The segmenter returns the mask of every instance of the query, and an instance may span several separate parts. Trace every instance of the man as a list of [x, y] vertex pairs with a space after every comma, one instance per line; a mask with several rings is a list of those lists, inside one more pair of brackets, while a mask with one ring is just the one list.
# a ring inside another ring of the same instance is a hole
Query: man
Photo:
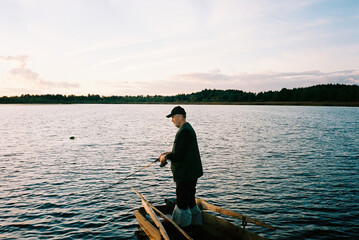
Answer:
[[191, 225], [202, 225], [202, 214], [195, 202], [195, 196], [197, 179], [203, 175], [203, 171], [198, 146], [196, 134], [192, 127], [186, 120], [186, 112], [182, 107], [178, 106], [173, 108], [170, 114], [165, 117], [171, 118], [175, 126], [179, 129], [175, 137], [172, 151], [163, 153], [160, 156], [160, 161], [162, 165], [166, 164], [167, 160], [171, 160], [171, 170], [173, 174], [173, 178], [176, 183], [176, 205], [171, 218], [179, 225], [183, 227]]

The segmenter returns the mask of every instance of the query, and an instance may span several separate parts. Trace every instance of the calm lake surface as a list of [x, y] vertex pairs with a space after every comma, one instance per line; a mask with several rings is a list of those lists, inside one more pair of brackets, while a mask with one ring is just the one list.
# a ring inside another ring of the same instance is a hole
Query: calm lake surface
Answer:
[[[164, 198], [175, 198], [175, 187], [168, 164], [164, 169], [154, 164], [118, 185], [121, 179], [154, 160], [162, 152], [170, 150], [177, 130], [169, 119], [165, 118], [174, 106], [170, 105], [0, 105], [0, 239], [135, 239], [134, 233], [138, 227], [133, 211], [141, 205], [140, 198], [131, 190], [132, 186], [154, 204], [162, 204]], [[276, 226], [276, 232], [248, 225], [248, 229], [270, 239], [359, 239], [359, 108], [341, 107], [253, 106], [184, 105], [188, 115], [187, 119], [196, 130], [205, 173], [198, 183], [197, 196], [209, 202], [238, 212]]]

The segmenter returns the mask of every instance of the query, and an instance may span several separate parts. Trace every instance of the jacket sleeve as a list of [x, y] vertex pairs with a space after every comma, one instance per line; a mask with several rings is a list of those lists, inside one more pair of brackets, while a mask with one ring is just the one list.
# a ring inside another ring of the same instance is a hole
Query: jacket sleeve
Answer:
[[172, 152], [167, 155], [167, 159], [171, 160], [172, 161], [181, 161], [185, 158], [187, 153], [188, 153], [192, 140], [193, 142], [190, 130], [186, 129], [183, 129], [177, 137], [177, 139], [175, 143], [176, 145], [175, 152]]

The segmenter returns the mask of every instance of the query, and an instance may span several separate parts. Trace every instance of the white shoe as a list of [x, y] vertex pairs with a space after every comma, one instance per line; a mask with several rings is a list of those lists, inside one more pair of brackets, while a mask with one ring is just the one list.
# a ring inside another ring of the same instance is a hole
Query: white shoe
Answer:
[[181, 209], [176, 205], [172, 214], [172, 220], [178, 225], [182, 227], [186, 227], [190, 225], [191, 225], [192, 221], [192, 216], [191, 211], [188, 207], [186, 210]]
[[192, 216], [192, 225], [201, 226], [202, 226], [202, 212], [198, 206], [196, 204], [196, 206], [191, 209], [190, 209]]

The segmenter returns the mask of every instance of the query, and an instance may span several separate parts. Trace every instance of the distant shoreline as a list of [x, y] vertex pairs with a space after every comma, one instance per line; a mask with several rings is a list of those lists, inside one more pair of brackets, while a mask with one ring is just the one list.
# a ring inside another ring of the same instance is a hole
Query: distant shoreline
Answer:
[[[224, 102], [223, 103], [219, 102], [214, 102], [212, 103], [196, 103], [194, 104], [201, 105], [263, 105], [284, 106], [342, 106], [355, 107], [359, 107], [359, 102], [236, 102], [232, 103]], [[193, 104], [191, 103], [183, 103], [186, 104]]]
[[118, 96], [104, 96], [89, 94], [86, 96], [66, 95], [56, 94], [36, 95], [24, 94], [20, 96], [0, 97], [0, 104], [185, 104], [208, 105], [269, 105], [314, 106], [350, 106], [359, 107], [359, 85], [329, 84], [326, 85], [317, 85], [312, 87], [288, 89], [284, 88], [279, 91], [270, 91], [257, 93], [247, 92], [232, 89], [226, 90], [207, 89], [189, 94], [179, 94], [171, 96], [156, 95]]
[[0, 105], [112, 105], [110, 104], [117, 105], [146, 105], [144, 104], [153, 105], [161, 105], [159, 104], [168, 105], [232, 105], [255, 106], [322, 106], [345, 107], [359, 107], [359, 102], [136, 102], [129, 102], [127, 103], [0, 103]]

